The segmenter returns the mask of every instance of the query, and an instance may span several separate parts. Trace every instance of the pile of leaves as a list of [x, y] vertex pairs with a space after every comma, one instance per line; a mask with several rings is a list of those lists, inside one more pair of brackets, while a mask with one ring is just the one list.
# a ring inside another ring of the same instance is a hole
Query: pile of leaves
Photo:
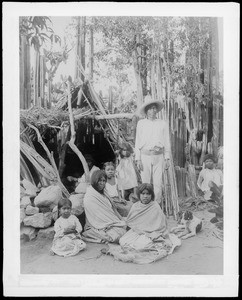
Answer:
[[192, 197], [190, 197], [182, 199], [179, 200], [179, 204], [180, 210], [184, 211], [186, 210], [197, 211], [208, 210], [215, 207], [214, 203], [206, 201], [202, 196], [197, 196], [196, 198]]
[[[69, 115], [68, 111], [63, 111], [62, 109], [58, 109], [54, 108], [48, 109], [40, 107], [32, 107], [31, 109], [27, 110], [22, 110], [20, 114], [20, 120], [25, 127], [27, 124], [31, 124], [35, 126], [40, 129], [47, 126], [48, 127], [55, 126], [59, 127], [64, 122], [69, 122]], [[87, 110], [86, 108], [80, 109], [82, 108], [78, 109], [73, 109], [73, 115], [75, 116], [86, 112]]]

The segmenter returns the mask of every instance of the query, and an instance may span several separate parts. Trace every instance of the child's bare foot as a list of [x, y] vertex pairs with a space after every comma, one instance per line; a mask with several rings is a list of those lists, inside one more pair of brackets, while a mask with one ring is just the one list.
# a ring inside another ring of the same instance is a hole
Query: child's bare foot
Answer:
[[50, 249], [49, 253], [52, 257], [53, 256], [56, 254], [51, 250]]

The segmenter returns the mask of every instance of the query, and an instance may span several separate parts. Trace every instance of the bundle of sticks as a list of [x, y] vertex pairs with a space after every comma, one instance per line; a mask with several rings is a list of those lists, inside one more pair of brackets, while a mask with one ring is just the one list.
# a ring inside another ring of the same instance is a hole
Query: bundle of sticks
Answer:
[[161, 207], [164, 212], [165, 212], [166, 216], [170, 216], [173, 215], [175, 220], [177, 219], [177, 214], [179, 210], [179, 205], [178, 200], [177, 189], [176, 180], [173, 162], [171, 157], [170, 162], [170, 166], [164, 170], [163, 182], [164, 200], [162, 200]]

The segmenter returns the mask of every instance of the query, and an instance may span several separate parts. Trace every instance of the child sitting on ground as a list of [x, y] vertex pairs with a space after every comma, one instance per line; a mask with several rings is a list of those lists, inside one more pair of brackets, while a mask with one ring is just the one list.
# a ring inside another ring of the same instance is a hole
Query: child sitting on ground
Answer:
[[69, 199], [61, 199], [58, 203], [58, 212], [60, 216], [56, 221], [54, 225], [55, 234], [51, 250], [50, 249], [50, 254], [53, 255], [57, 254], [57, 255], [66, 257], [70, 256], [74, 256], [82, 250], [86, 248], [86, 244], [82, 240], [80, 234], [82, 231], [82, 227], [77, 217], [71, 214], [72, 204]]
[[105, 188], [105, 194], [108, 195], [111, 200], [113, 205], [114, 205], [118, 212], [121, 216], [126, 217], [133, 203], [131, 201], [127, 201], [121, 197], [121, 192], [118, 188], [117, 181], [115, 177], [115, 166], [113, 162], [105, 162], [103, 168], [107, 176], [107, 180]]
[[206, 154], [204, 158], [204, 162], [205, 166], [201, 171], [198, 178], [197, 184], [200, 189], [204, 192], [204, 199], [207, 200], [214, 200], [215, 202], [219, 202], [220, 198], [222, 197], [223, 181], [223, 174], [221, 170], [220, 169], [216, 169], [215, 166], [216, 160], [214, 156], [210, 154]]
[[123, 191], [123, 198], [127, 200], [128, 200], [131, 194], [132, 198], [133, 196], [134, 202], [138, 200], [137, 195], [137, 190], [138, 184], [137, 177], [134, 166], [132, 157], [131, 155], [133, 150], [132, 149], [130, 145], [126, 143], [123, 143], [120, 148], [119, 153], [119, 163], [117, 167], [117, 179], [118, 185], [121, 191]]

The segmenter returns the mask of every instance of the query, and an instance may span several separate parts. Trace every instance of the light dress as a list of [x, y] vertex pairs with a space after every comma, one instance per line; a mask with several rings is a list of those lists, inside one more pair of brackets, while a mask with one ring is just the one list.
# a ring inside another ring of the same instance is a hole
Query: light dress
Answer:
[[[82, 230], [82, 227], [79, 221], [76, 216], [72, 215], [71, 215], [67, 218], [63, 218], [62, 216], [57, 219], [54, 225], [55, 234], [51, 250], [56, 254], [60, 256], [68, 257], [69, 256], [73, 256], [80, 252], [82, 250], [86, 248], [86, 245], [84, 241], [82, 241], [80, 234]], [[76, 229], [77, 233], [64, 234], [64, 229], [71, 228], [73, 227]]]
[[121, 158], [119, 163], [116, 169], [117, 173], [117, 180], [118, 186], [120, 190], [128, 190], [134, 188], [138, 186], [137, 177], [133, 164], [133, 160], [131, 156], [129, 157], [127, 157]]

